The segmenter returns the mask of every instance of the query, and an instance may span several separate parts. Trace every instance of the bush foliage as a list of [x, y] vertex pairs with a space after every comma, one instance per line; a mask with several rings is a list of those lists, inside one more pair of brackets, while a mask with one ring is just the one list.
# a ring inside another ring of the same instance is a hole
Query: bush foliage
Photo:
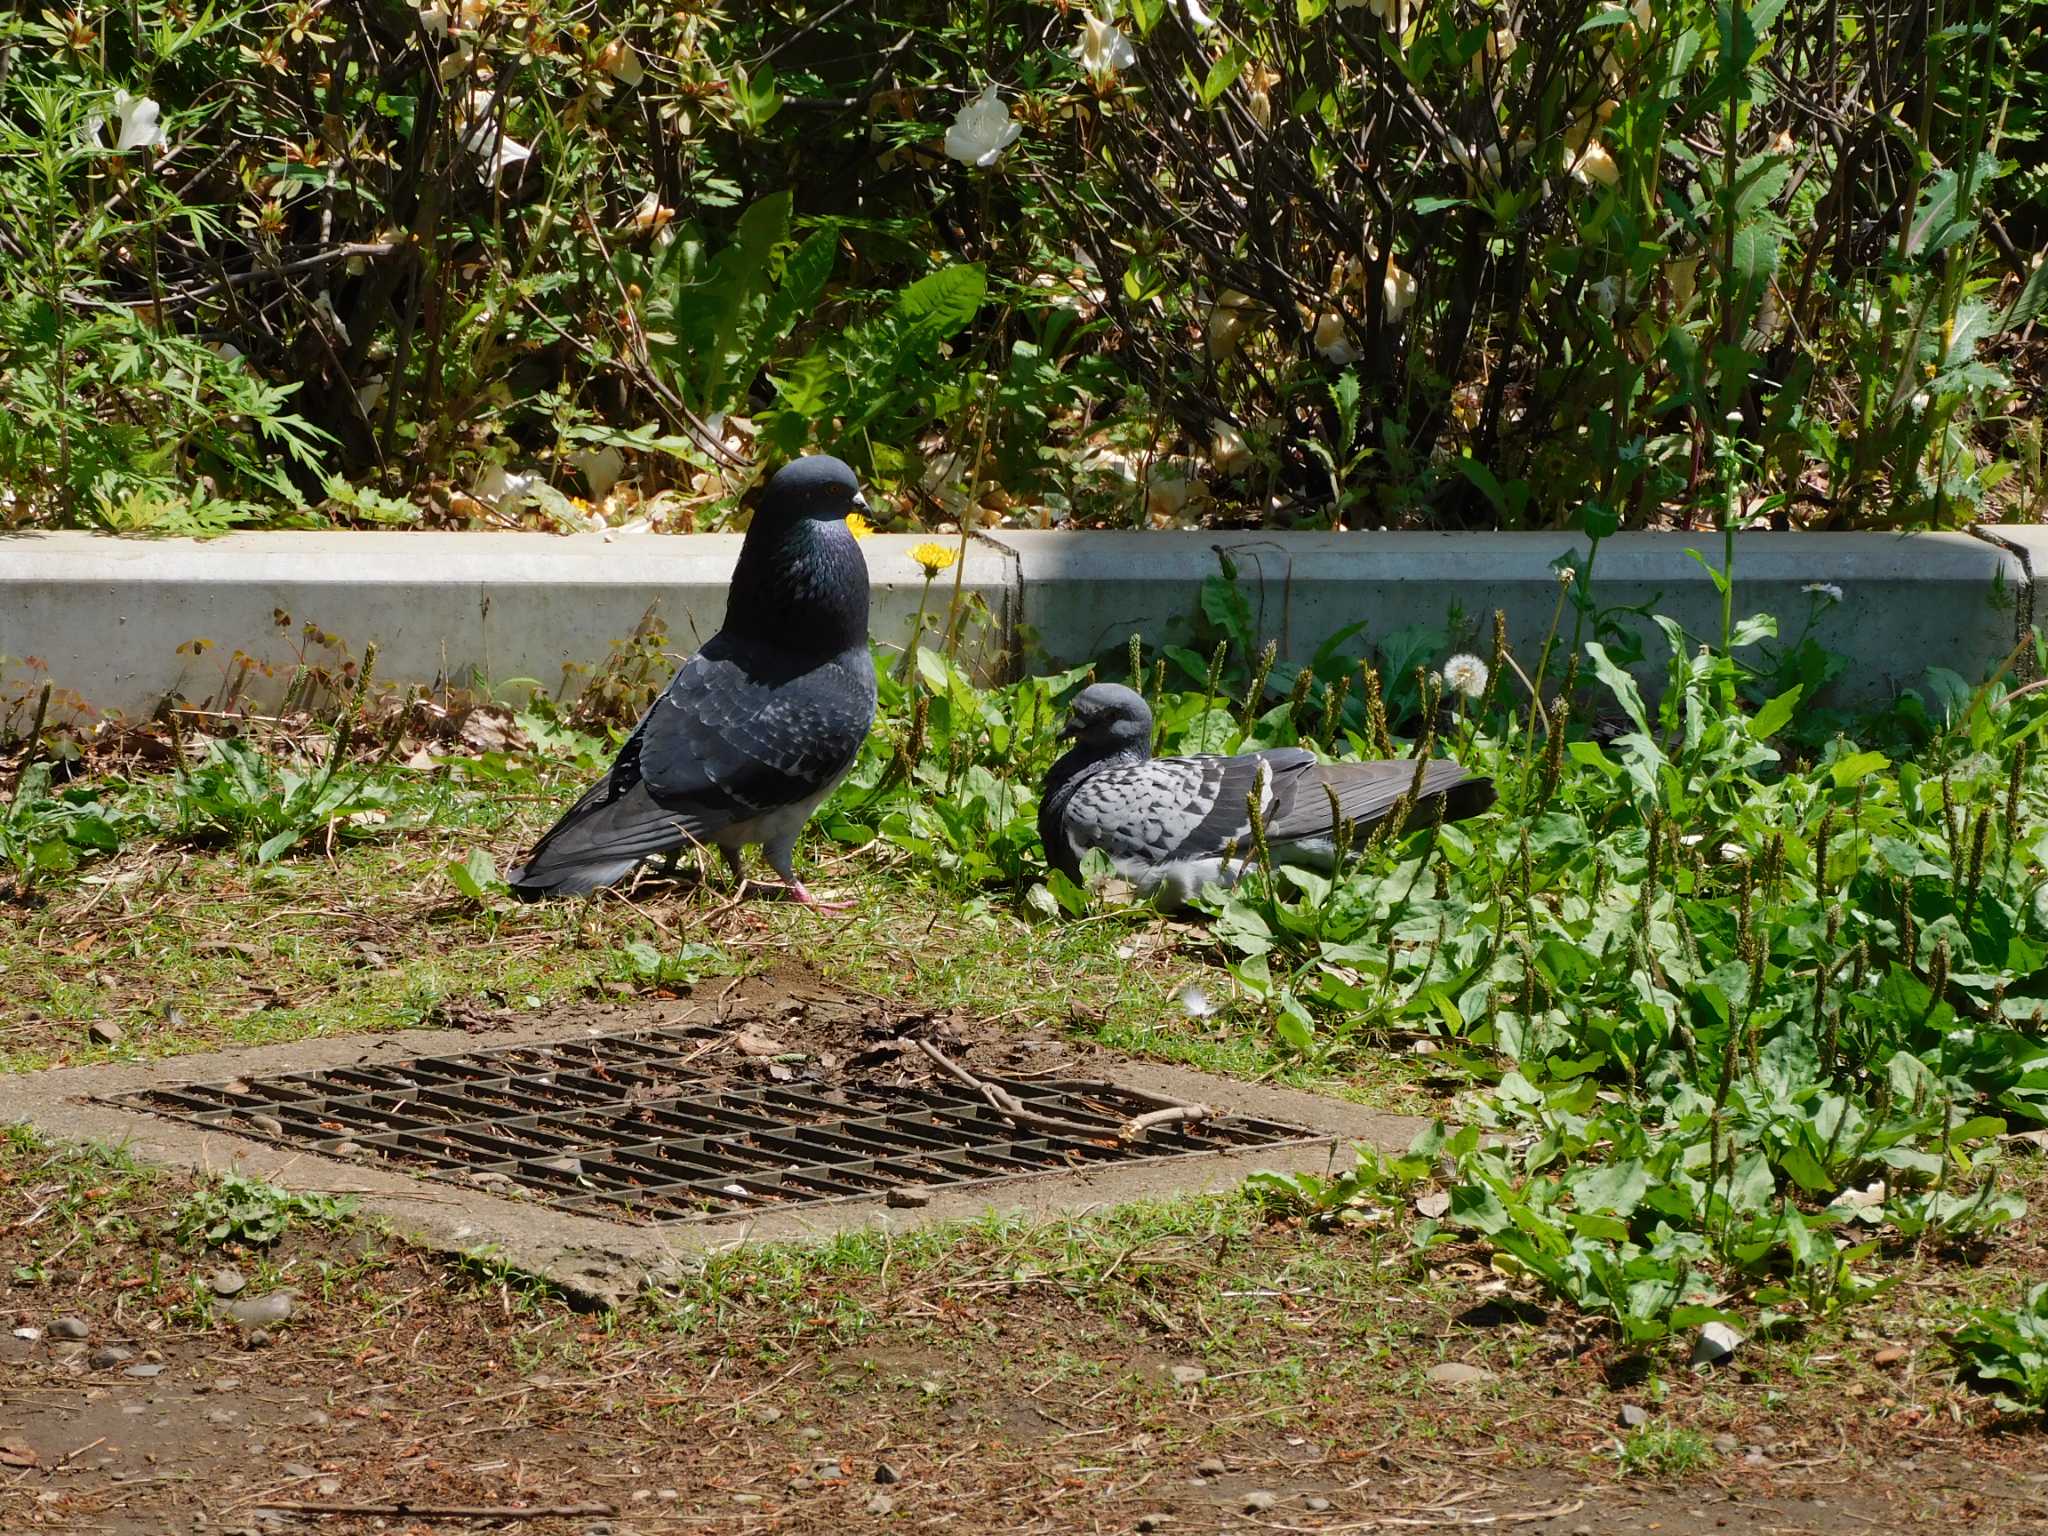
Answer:
[[1290, 524], [1618, 528], [1763, 519], [1791, 525], [1931, 525], [2032, 508], [2041, 479], [2027, 345], [2048, 281], [2030, 253], [2046, 239], [2044, 0], [1933, 7], [1907, 0], [1575, 0], [1555, 7], [1417, 0], [1147, 0], [1096, 13], [1064, 0], [918, 0], [901, 6], [574, 4], [561, 0], [25, 4], [0, 25], [0, 522], [203, 531], [251, 521], [621, 523], [690, 528], [727, 516], [761, 464], [815, 446], [852, 459], [908, 520], [1188, 522], [1214, 516]]

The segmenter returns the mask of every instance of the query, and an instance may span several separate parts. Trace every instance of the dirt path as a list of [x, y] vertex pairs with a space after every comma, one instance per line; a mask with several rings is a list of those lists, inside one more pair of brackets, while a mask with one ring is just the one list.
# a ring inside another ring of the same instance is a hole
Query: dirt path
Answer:
[[[1369, 1234], [1242, 1233], [1223, 1277], [1214, 1240], [1137, 1231], [1079, 1254], [1044, 1234], [969, 1234], [954, 1251], [832, 1270], [771, 1264], [612, 1321], [576, 1315], [478, 1267], [458, 1271], [369, 1234], [296, 1227], [266, 1253], [235, 1256], [251, 1296], [294, 1288], [294, 1314], [259, 1338], [204, 1301], [222, 1255], [86, 1236], [65, 1255], [30, 1252], [24, 1224], [40, 1203], [82, 1194], [33, 1171], [6, 1188], [0, 1274], [14, 1276], [0, 1358], [0, 1530], [131, 1533], [314, 1530], [332, 1534], [513, 1529], [539, 1536], [887, 1528], [977, 1531], [1410, 1531], [1472, 1527], [1540, 1533], [2048, 1530], [2048, 1489], [2035, 1436], [1985, 1433], [1978, 1405], [1955, 1395], [1934, 1356], [1874, 1367], [1869, 1344], [1720, 1379], [1667, 1370], [1617, 1391], [1608, 1379], [1641, 1376], [1547, 1320], [1475, 1322], [1445, 1303], [1470, 1277], [1440, 1272], [1364, 1308], [1346, 1284], [1389, 1266]], [[322, 1518], [286, 1509], [292, 1502], [501, 1508], [588, 1505], [585, 1514], [520, 1521], [400, 1513]], [[1639, 1478], [1619, 1474], [1620, 1405], [1651, 1405], [1650, 1428], [1675, 1437]], [[1430, 1381], [1425, 1365], [1449, 1359], [1489, 1374], [1463, 1387]]]

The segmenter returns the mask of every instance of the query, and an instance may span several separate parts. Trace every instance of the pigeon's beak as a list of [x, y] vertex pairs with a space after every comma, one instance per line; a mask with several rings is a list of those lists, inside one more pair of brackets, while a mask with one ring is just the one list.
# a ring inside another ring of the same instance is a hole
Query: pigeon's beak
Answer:
[[852, 495], [851, 503], [854, 508], [864, 514], [871, 509], [863, 493], [857, 489]]
[[1063, 741], [1075, 739], [1081, 732], [1081, 726], [1071, 715], [1062, 726], [1058, 734], [1058, 739]]

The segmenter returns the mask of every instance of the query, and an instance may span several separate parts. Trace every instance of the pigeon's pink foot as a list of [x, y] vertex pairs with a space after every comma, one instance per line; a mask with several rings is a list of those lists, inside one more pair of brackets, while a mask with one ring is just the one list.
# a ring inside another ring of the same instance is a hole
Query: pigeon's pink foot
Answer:
[[840, 912], [852, 910], [855, 904], [851, 902], [821, 900], [811, 895], [801, 881], [792, 880], [788, 888], [794, 900], [813, 909], [829, 912]]

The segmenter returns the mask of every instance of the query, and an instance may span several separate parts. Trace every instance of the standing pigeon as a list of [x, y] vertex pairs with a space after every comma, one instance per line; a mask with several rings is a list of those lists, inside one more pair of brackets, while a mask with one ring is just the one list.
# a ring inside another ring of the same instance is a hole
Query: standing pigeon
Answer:
[[717, 846], [738, 879], [742, 847], [758, 843], [797, 901], [819, 906], [792, 872], [792, 852], [803, 825], [851, 768], [873, 720], [878, 692], [868, 641], [869, 585], [866, 565], [846, 517], [866, 505], [853, 472], [837, 458], [810, 455], [786, 466], [772, 478], [745, 538], [732, 581], [724, 626], [686, 664], [643, 716], [605, 776], [587, 791], [506, 878], [515, 893], [525, 899], [582, 894], [621, 880], [645, 860], [689, 847]]
[[[1331, 791], [1339, 813], [1357, 829], [1382, 820], [1416, 784], [1416, 762], [1323, 763], [1304, 748], [1280, 748], [1233, 756], [1151, 757], [1153, 713], [1138, 692], [1117, 684], [1095, 684], [1083, 690], [1074, 701], [1061, 736], [1078, 741], [1052, 768], [1042, 792], [1038, 825], [1050, 864], [1078, 881], [1082, 854], [1093, 847], [1104, 850], [1118, 875], [1170, 905], [1181, 905], [1207, 884], [1232, 885], [1252, 852], [1248, 799], [1256, 789], [1273, 861], [1329, 869], [1335, 861]], [[1490, 778], [1472, 776], [1457, 762], [1439, 758], [1422, 767], [1419, 803], [1440, 802], [1445, 820], [1478, 814], [1496, 798]]]

